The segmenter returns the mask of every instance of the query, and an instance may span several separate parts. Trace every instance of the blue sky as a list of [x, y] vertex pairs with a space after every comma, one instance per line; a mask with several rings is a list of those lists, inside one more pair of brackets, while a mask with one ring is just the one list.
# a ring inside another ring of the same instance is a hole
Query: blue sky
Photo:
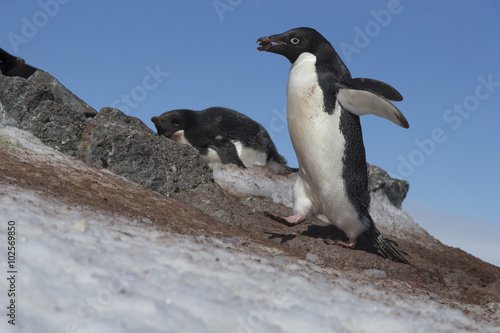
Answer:
[[307, 1], [223, 0], [215, 1], [110, 1], [42, 0], [38, 1], [3, 1], [0, 5], [0, 47], [25, 59], [30, 64], [49, 72], [76, 94], [96, 109], [112, 105], [140, 119], [152, 128], [151, 117], [176, 108], [203, 109], [212, 106], [223, 106], [235, 109], [253, 118], [268, 129], [280, 152], [293, 167], [297, 164], [284, 119], [286, 106], [285, 86], [289, 68], [288, 60], [281, 56], [256, 51], [257, 38], [301, 26], [314, 27], [330, 41], [349, 68], [353, 77], [370, 77], [390, 83], [402, 93], [404, 101], [396, 103], [410, 122], [410, 129], [405, 130], [384, 119], [368, 116], [361, 117], [368, 162], [382, 167], [392, 175], [410, 181], [410, 191], [403, 207], [432, 234], [450, 245], [459, 247], [500, 266], [500, 215], [496, 209], [500, 199], [500, 157], [498, 145], [500, 141], [500, 46], [498, 34], [500, 30], [500, 2], [496, 1]]

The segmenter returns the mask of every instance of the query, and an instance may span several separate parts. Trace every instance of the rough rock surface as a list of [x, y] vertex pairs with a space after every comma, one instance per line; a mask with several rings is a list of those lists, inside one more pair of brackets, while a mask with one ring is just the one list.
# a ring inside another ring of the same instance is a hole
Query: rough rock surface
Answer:
[[169, 195], [181, 191], [193, 189], [204, 183], [212, 182], [211, 170], [202, 160], [196, 150], [186, 145], [180, 145], [156, 134], [137, 118], [131, 117], [114, 108], [103, 108], [97, 116], [89, 122], [89, 126], [93, 128], [85, 157], [88, 164], [98, 168], [106, 168], [114, 173], [125, 177], [139, 184], [165, 195]]
[[406, 197], [409, 189], [409, 184], [407, 181], [390, 177], [388, 173], [379, 167], [372, 165], [368, 165], [368, 174], [369, 182], [368, 186], [370, 191], [373, 192], [380, 190], [386, 195], [391, 203], [396, 207], [401, 208], [402, 203]]
[[[389, 199], [396, 207], [403, 200], [407, 190], [401, 181], [390, 184], [392, 180], [382, 171], [370, 172], [373, 204], [372, 209], [376, 222], [385, 225], [384, 234], [398, 242], [400, 248], [407, 252], [414, 267], [394, 263], [375, 254], [369, 243], [361, 237], [356, 250], [349, 250], [331, 244], [329, 240], [346, 237], [340, 230], [318, 219], [313, 219], [292, 228], [288, 228], [267, 218], [262, 212], [269, 211], [285, 215], [290, 214], [290, 208], [276, 202], [274, 198], [243, 193], [237, 196], [229, 194], [213, 181], [211, 169], [201, 160], [194, 149], [185, 145], [180, 145], [159, 137], [138, 119], [125, 115], [116, 109], [105, 108], [96, 117], [88, 118], [81, 112], [73, 109], [55, 97], [47, 87], [19, 78], [0, 76], [0, 120], [2, 125], [10, 125], [30, 131], [48, 145], [99, 168], [103, 168], [163, 194], [169, 194], [174, 208], [177, 202], [184, 202], [177, 207], [193, 207], [214, 219], [209, 223], [195, 226], [191, 221], [174, 219], [175, 209], [158, 205], [150, 192], [128, 193], [126, 182], [120, 184], [123, 191], [107, 188], [91, 178], [79, 183], [78, 195], [71, 195], [74, 202], [92, 206], [112, 206], [119, 210], [147, 217], [155, 225], [171, 225], [176, 232], [218, 235], [224, 238], [235, 234], [233, 226], [255, 241], [274, 244], [273, 256], [285, 252], [300, 258], [306, 258], [306, 254], [316, 255], [321, 264], [345, 271], [375, 269], [385, 272], [388, 281], [397, 281], [408, 286], [408, 290], [424, 290], [437, 296], [443, 304], [461, 309], [473, 318], [484, 318], [488, 320], [498, 320], [498, 311], [495, 307], [500, 301], [500, 268], [486, 263], [458, 249], [445, 246], [417, 226], [400, 233], [399, 219], [408, 219], [405, 213], [389, 204]], [[0, 179], [4, 182], [14, 182], [31, 189], [48, 192], [62, 200], [68, 200], [76, 181], [71, 174], [61, 175], [54, 171], [54, 167], [16, 159], [11, 149], [0, 149]]]
[[50, 90], [55, 98], [60, 100], [62, 103], [70, 108], [83, 114], [87, 117], [92, 117], [97, 115], [97, 111], [75, 95], [50, 74], [42, 70], [39, 69], [29, 77], [28, 80], [45, 86]]
[[80, 141], [84, 132], [86, 118], [84, 114], [64, 104], [59, 100], [55, 98], [53, 94], [46, 86], [39, 84], [35, 84], [25, 79], [18, 77], [14, 77], [0, 76], [0, 102], [1, 106], [0, 125], [12, 125], [31, 132], [46, 144], [72, 156], [79, 158], [83, 157], [83, 153], [79, 147]]

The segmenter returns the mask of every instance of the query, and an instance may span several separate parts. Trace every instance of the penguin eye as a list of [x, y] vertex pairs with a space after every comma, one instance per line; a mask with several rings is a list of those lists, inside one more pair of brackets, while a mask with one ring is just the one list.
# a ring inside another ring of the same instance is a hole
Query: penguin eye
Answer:
[[177, 121], [173, 121], [173, 125], [176, 127], [177, 127], [181, 124]]
[[292, 44], [296, 45], [297, 44], [298, 44], [300, 40], [297, 38], [295, 37], [290, 40]]

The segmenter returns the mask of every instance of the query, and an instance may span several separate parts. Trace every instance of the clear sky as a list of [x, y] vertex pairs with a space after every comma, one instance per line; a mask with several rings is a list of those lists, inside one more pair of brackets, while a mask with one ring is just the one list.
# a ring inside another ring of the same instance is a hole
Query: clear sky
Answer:
[[410, 129], [406, 130], [376, 116], [363, 116], [362, 121], [368, 162], [382, 167], [395, 177], [410, 181], [410, 190], [404, 206], [420, 225], [447, 244], [459, 247], [500, 266], [500, 215], [496, 208], [500, 201], [500, 148], [500, 36], [500, 1], [412, 1], [408, 0], [358, 1], [276, 1], [254, 0], [186, 1], [94, 1], [43, 0], [38, 1], [2, 1], [0, 5], [0, 47], [49, 72], [76, 94], [96, 109], [112, 105], [140, 119], [152, 128], [151, 117], [176, 108], [203, 109], [212, 106], [230, 107], [245, 114], [267, 127], [281, 154], [295, 167], [297, 163], [286, 127], [285, 113], [286, 105], [285, 86], [290, 65], [285, 57], [256, 51], [257, 38], [302, 26], [314, 27], [330, 41], [349, 68], [353, 77], [370, 77], [390, 83], [402, 93], [404, 101], [396, 103], [410, 123]]

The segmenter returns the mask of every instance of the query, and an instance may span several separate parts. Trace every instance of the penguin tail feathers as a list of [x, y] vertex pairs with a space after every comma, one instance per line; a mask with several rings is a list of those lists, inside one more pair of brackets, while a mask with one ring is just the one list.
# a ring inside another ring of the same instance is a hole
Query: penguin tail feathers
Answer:
[[392, 245], [389, 240], [382, 236], [378, 229], [374, 226], [362, 234], [371, 242], [381, 255], [395, 262], [407, 264], [413, 266], [412, 264], [403, 257], [403, 254]]

